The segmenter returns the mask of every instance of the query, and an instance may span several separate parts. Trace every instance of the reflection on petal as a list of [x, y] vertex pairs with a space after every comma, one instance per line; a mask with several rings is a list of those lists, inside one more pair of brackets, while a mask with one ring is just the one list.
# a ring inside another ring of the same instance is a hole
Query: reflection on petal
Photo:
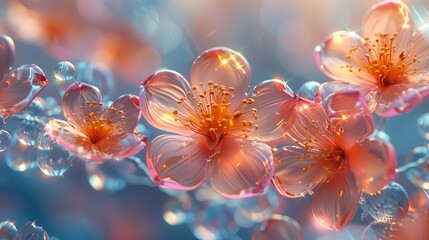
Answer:
[[189, 190], [194, 189], [200, 185], [205, 181], [207, 174], [208, 153], [203, 150], [199, 145], [199, 141], [193, 138], [175, 135], [161, 135], [156, 138], [149, 144], [146, 156], [147, 165], [151, 176], [155, 183], [158, 185], [172, 189], [183, 190]]
[[207, 83], [209, 80], [220, 85], [223, 85], [227, 88], [231, 87], [235, 88], [235, 95], [241, 99], [249, 87], [251, 80], [251, 72], [250, 67], [246, 59], [239, 53], [227, 48], [221, 47], [217, 48], [213, 48], [206, 51], [195, 60], [191, 70], [190, 80], [191, 86], [198, 86], [199, 83]]
[[13, 64], [15, 57], [15, 45], [13, 40], [9, 36], [0, 34], [0, 80], [9, 70], [9, 69]]
[[[179, 121], [175, 121], [176, 116], [172, 113], [176, 110], [180, 111], [180, 115], [189, 116], [190, 113], [185, 108], [194, 108], [198, 105], [194, 104], [188, 98], [188, 94], [191, 90], [189, 84], [183, 76], [176, 72], [164, 70], [157, 72], [149, 77], [141, 83], [140, 98], [140, 107], [143, 115], [150, 124], [158, 129], [183, 135], [190, 135], [191, 133], [190, 129], [186, 127]], [[182, 99], [188, 99], [180, 105], [178, 101]]]
[[267, 185], [269, 183], [273, 173], [273, 158], [271, 148], [265, 144], [247, 141], [242, 139], [225, 139], [223, 142], [222, 149], [213, 157], [211, 181], [212, 186], [217, 192], [226, 197], [235, 198], [243, 198], [262, 193]]
[[252, 240], [304, 240], [303, 232], [299, 223], [295, 220], [289, 217], [275, 214], [276, 215], [272, 215], [270, 219], [264, 221], [257, 226], [255, 228], [252, 234]]
[[355, 175], [360, 187], [367, 193], [371, 194], [375, 193], [384, 187], [388, 183], [396, 178], [396, 155], [393, 146], [386, 142], [376, 139], [367, 139], [351, 146], [348, 152], [350, 169]]
[[113, 111], [109, 111], [106, 115], [106, 120], [109, 121], [109, 119], [112, 123], [121, 122], [122, 130], [121, 132], [129, 132], [127, 133], [133, 132], [137, 125], [140, 119], [140, 114], [139, 99], [137, 96], [128, 94], [130, 95], [124, 95], [115, 100], [109, 108], [113, 108], [117, 110]]
[[320, 185], [315, 194], [312, 201], [312, 209], [313, 215], [319, 224], [326, 228], [338, 231], [340, 231], [346, 227], [350, 223], [354, 216], [357, 209], [361, 192], [358, 188], [355, 178], [352, 173], [338, 173]]

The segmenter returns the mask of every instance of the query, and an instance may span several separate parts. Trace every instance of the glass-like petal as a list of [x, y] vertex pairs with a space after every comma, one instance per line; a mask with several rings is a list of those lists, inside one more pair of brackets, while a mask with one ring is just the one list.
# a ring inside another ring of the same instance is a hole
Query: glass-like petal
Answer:
[[15, 46], [14, 41], [10, 37], [6, 35], [0, 34], [0, 80], [3, 76], [3, 75], [9, 72], [10, 67], [12, 66], [15, 58]]
[[370, 11], [364, 19], [362, 27], [362, 37], [374, 37], [375, 34], [384, 33], [391, 33], [389, 34], [399, 33], [395, 40], [394, 44], [397, 50], [395, 54], [399, 55], [401, 51], [407, 49], [407, 46], [409, 43], [415, 28], [414, 24], [410, 15], [410, 11], [405, 3], [398, 1], [393, 1], [387, 0], [373, 6]]
[[131, 133], [126, 133], [119, 136], [112, 138], [106, 138], [94, 144], [94, 146], [100, 154], [103, 160], [112, 159], [123, 159], [134, 155], [141, 151], [145, 147], [147, 143], [147, 137], [143, 135], [139, 134]]
[[146, 159], [148, 168], [151, 176], [155, 183], [155, 184], [172, 189], [181, 190], [190, 190], [194, 189], [203, 183], [207, 176], [207, 171], [208, 153], [202, 148], [200, 146], [199, 140], [194, 138], [176, 135], [161, 135], [154, 139], [149, 145], [147, 149]]
[[269, 80], [263, 82], [254, 88], [252, 94], [252, 98], [256, 101], [252, 104], [246, 106], [250, 108], [255, 108], [257, 116], [255, 123], [259, 126], [249, 134], [248, 139], [253, 139], [266, 142], [269, 141], [274, 141], [285, 134], [286, 130], [288, 130], [292, 124], [295, 118], [296, 96], [290, 88], [285, 83], [280, 80]]
[[359, 92], [350, 90], [349, 91], [341, 92], [334, 95], [328, 105], [327, 113], [334, 128], [334, 131], [337, 132], [337, 144], [345, 146], [349, 146], [358, 140], [363, 139], [372, 134], [375, 128], [375, 124], [372, 115], [367, 106], [365, 101], [361, 96]]
[[[365, 85], [366, 86], [376, 86], [376, 80], [366, 71], [364, 66], [366, 59], [362, 48], [355, 48], [366, 42], [361, 36], [354, 32], [339, 31], [332, 34], [321, 44], [317, 46], [314, 51], [314, 57], [317, 65], [322, 72], [329, 77], [335, 80]], [[350, 49], [357, 49], [350, 55]]]
[[280, 147], [275, 151], [273, 151], [274, 155], [274, 169], [273, 182], [278, 191], [282, 194], [289, 197], [301, 197], [312, 191], [314, 187], [326, 177], [327, 173], [323, 171], [322, 164], [318, 161], [317, 162], [318, 156], [321, 152], [316, 150], [314, 151], [310, 151], [300, 146], [287, 145], [287, 146]]
[[427, 23], [420, 27], [419, 27], [414, 36], [412, 41], [410, 43], [411, 54], [415, 54], [416, 56], [417, 62], [412, 65], [411, 67], [412, 69], [416, 68], [419, 72], [421, 71], [429, 68], [429, 23]]
[[27, 105], [31, 103], [34, 98], [39, 94], [48, 83], [48, 81], [44, 73], [38, 66], [34, 65], [24, 65], [10, 72], [0, 79], [0, 114], [6, 118], [11, 115], [19, 112], [24, 109]]
[[354, 174], [359, 183], [359, 186], [366, 192], [370, 194], [375, 193], [383, 188], [388, 183], [396, 178], [396, 157], [394, 149], [389, 143], [378, 139], [368, 139], [352, 145], [348, 151], [348, 162], [351, 170]]
[[243, 198], [262, 193], [269, 183], [273, 173], [273, 158], [271, 149], [267, 144], [252, 142], [242, 139], [225, 139], [221, 147], [221, 150], [212, 157], [212, 169], [211, 182], [212, 186], [217, 192], [226, 197], [233, 198]]
[[[193, 109], [197, 108], [197, 104], [192, 101], [192, 95], [188, 96], [191, 91], [189, 84], [183, 76], [176, 72], [164, 70], [155, 73], [141, 83], [141, 88], [139, 97], [140, 101], [140, 107], [143, 115], [148, 122], [153, 126], [162, 130], [175, 133], [182, 135], [189, 135], [192, 133], [190, 129], [184, 125], [181, 121], [176, 121], [176, 116], [172, 113], [178, 109], [178, 113], [186, 118], [190, 117], [191, 115], [187, 109]], [[181, 104], [177, 103], [182, 99], [188, 99]]]
[[206, 84], [209, 80], [220, 85], [224, 85], [227, 89], [232, 86], [235, 90], [232, 97], [236, 96], [240, 102], [249, 87], [251, 82], [251, 69], [246, 59], [239, 53], [228, 48], [222, 47], [218, 47], [207, 50], [195, 60], [190, 73], [190, 80], [191, 86], [196, 86], [200, 83]]
[[82, 132], [86, 132], [85, 131], [86, 120], [92, 112], [98, 118], [102, 111], [102, 106], [99, 104], [102, 103], [102, 96], [98, 88], [94, 86], [84, 83], [78, 84], [74, 84], [70, 85], [63, 95], [62, 102], [62, 107], [63, 113], [66, 119]]
[[339, 92], [347, 91], [352, 90], [357, 91], [363, 96], [367, 103], [367, 107], [371, 112], [375, 110], [377, 104], [376, 93], [369, 88], [361, 85], [357, 85], [338, 81], [331, 81], [322, 84], [319, 88], [316, 94], [315, 101], [322, 104], [327, 109], [333, 97]]
[[129, 94], [130, 95], [124, 95], [115, 100], [110, 107], [111, 108], [115, 109], [115, 111], [108, 111], [106, 115], [106, 121], [113, 123], [116, 125], [120, 125], [122, 130], [121, 132], [132, 133], [135, 129], [140, 119], [140, 114], [139, 99], [137, 96]]
[[338, 173], [333, 176], [322, 183], [315, 193], [312, 202], [312, 209], [313, 215], [318, 223], [324, 227], [333, 230], [340, 231], [346, 227], [352, 220], [356, 212], [361, 194], [353, 174], [347, 172], [345, 173]]
[[377, 107], [375, 111], [379, 116], [386, 117], [390, 117], [394, 116], [411, 111], [415, 107], [426, 97], [429, 95], [429, 86], [428, 81], [424, 80], [425, 81], [413, 82], [406, 84], [396, 84], [378, 93], [378, 103]]

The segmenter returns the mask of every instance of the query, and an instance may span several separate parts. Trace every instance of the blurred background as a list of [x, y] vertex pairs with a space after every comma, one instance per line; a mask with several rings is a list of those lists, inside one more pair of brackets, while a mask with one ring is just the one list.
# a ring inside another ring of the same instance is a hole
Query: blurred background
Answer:
[[[44, 70], [51, 83], [40, 95], [43, 99], [55, 100], [60, 103], [64, 83], [55, 79], [53, 72], [58, 62], [65, 60], [92, 69], [102, 75], [102, 93], [112, 99], [124, 94], [138, 94], [139, 83], [156, 70], [162, 68], [172, 69], [188, 77], [192, 62], [203, 50], [217, 46], [226, 46], [242, 53], [250, 63], [252, 70], [252, 85], [273, 78], [283, 79], [296, 91], [307, 81], [323, 82], [328, 80], [317, 68], [313, 61], [313, 48], [334, 31], [341, 30], [359, 31], [360, 24], [368, 9], [379, 1], [369, 0], [324, 0], [320, 1], [266, 0], [61, 0], [0, 0], [0, 32], [12, 37], [16, 44], [16, 57], [14, 67], [33, 62]], [[0, 221], [9, 220], [14, 221], [19, 229], [27, 221], [35, 221], [51, 235], [65, 240], [108, 239], [198, 239], [209, 239], [211, 235], [200, 231], [195, 223], [207, 221], [198, 217], [192, 224], [177, 224], [165, 213], [173, 209], [191, 207], [169, 203], [175, 198], [181, 198], [179, 193], [167, 193], [153, 187], [134, 162], [116, 166], [90, 166], [79, 160], [74, 160], [70, 169], [61, 177], [48, 177], [37, 168], [37, 163], [27, 163], [26, 171], [14, 171], [7, 162], [8, 157], [3, 151], [0, 155]], [[306, 239], [359, 239], [367, 224], [360, 220], [360, 209], [351, 226], [339, 234], [324, 230], [316, 224], [311, 215], [311, 197], [300, 199], [288, 199], [278, 196], [276, 213], [285, 214], [295, 219], [301, 224]], [[418, 117], [429, 111], [429, 99], [409, 113], [389, 120], [385, 129], [397, 151], [399, 164], [403, 165], [414, 147], [424, 145], [424, 139], [418, 134], [416, 123]], [[402, 174], [397, 181], [405, 187], [415, 206], [427, 201], [422, 191], [412, 185]], [[423, 0], [408, 1], [415, 14], [415, 21], [420, 25], [428, 19], [429, 4]], [[234, 239], [250, 239], [254, 225], [248, 224], [235, 229]], [[226, 228], [225, 223], [237, 220], [227, 214], [218, 217], [228, 221], [206, 222], [213, 229], [221, 231]], [[160, 133], [143, 121], [140, 129], [151, 140]], [[20, 121], [10, 119], [6, 127], [12, 134]], [[219, 209], [191, 206], [201, 209], [196, 211], [208, 214]], [[137, 155], [144, 163], [145, 151]], [[28, 162], [37, 161], [34, 156], [29, 156]], [[20, 157], [17, 153], [8, 158]], [[130, 174], [138, 180], [126, 177]]]

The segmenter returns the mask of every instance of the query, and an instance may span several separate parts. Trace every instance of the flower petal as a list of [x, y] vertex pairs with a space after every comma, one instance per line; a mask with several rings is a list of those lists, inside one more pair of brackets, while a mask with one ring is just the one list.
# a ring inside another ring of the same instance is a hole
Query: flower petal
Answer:
[[122, 133], [132, 133], [137, 126], [140, 119], [140, 114], [139, 99], [137, 96], [129, 94], [130, 95], [124, 95], [115, 100], [110, 107], [117, 110], [107, 112], [106, 117], [106, 121], [109, 121], [113, 123], [120, 123], [121, 125]]
[[31, 103], [34, 98], [39, 94], [48, 83], [48, 81], [44, 73], [38, 66], [34, 65], [24, 65], [10, 72], [0, 79], [0, 114], [6, 118], [23, 110], [27, 105]]
[[[182, 135], [191, 135], [191, 132], [189, 128], [184, 126], [180, 121], [175, 121], [176, 117], [173, 113], [176, 109], [182, 115], [186, 117], [190, 117], [190, 113], [185, 109], [188, 108], [194, 109], [197, 107], [196, 103], [190, 102], [191, 101], [188, 97], [188, 93], [191, 92], [191, 88], [185, 78], [177, 72], [164, 70], [155, 73], [141, 83], [140, 98], [140, 107], [143, 115], [148, 122], [153, 126], [162, 130], [175, 133]], [[181, 104], [177, 102], [181, 99], [188, 99]]]
[[[348, 82], [356, 84], [361, 84], [367, 86], [376, 86], [376, 81], [365, 69], [364, 64], [365, 54], [361, 48], [356, 47], [365, 43], [365, 41], [361, 36], [354, 32], [339, 31], [332, 34], [321, 44], [317, 46], [314, 51], [314, 57], [317, 65], [322, 72], [330, 78], [340, 81]], [[357, 48], [351, 56], [350, 51], [350, 50]], [[351, 65], [351, 69], [346, 67]], [[350, 55], [351, 59], [346, 56]], [[358, 70], [362, 68], [362, 72]]]
[[258, 126], [248, 137], [248, 139], [258, 140], [266, 142], [269, 141], [273, 141], [284, 135], [286, 131], [290, 128], [295, 118], [296, 96], [290, 88], [283, 82], [279, 80], [269, 80], [263, 82], [255, 87], [253, 90], [252, 98], [256, 101], [253, 104], [247, 105], [251, 108], [256, 108], [257, 120], [254, 121]]
[[149, 144], [146, 155], [147, 165], [151, 176], [155, 183], [155, 184], [172, 189], [181, 190], [191, 190], [196, 188], [204, 182], [207, 176], [207, 171], [208, 153], [203, 150], [199, 145], [199, 140], [189, 137], [174, 135], [161, 135], [156, 138]]
[[92, 112], [98, 116], [102, 113], [100, 103], [102, 103], [102, 96], [98, 88], [94, 86], [84, 83], [80, 84], [73, 84], [68, 87], [65, 92], [62, 99], [62, 108], [65, 118], [77, 128], [82, 132], [85, 132], [85, 121]]
[[410, 44], [411, 44], [411, 53], [416, 55], [417, 61], [417, 62], [412, 65], [412, 69], [413, 67], [419, 71], [424, 71], [429, 68], [429, 23], [427, 23], [420, 27], [419, 27], [414, 36], [413, 39]]
[[375, 34], [384, 33], [391, 33], [389, 34], [399, 33], [395, 40], [396, 49], [398, 50], [396, 54], [400, 55], [399, 54], [401, 51], [406, 50], [411, 38], [415, 28], [408, 7], [405, 3], [398, 1], [384, 1], [373, 6], [370, 11], [364, 19], [362, 27], [362, 36], [367, 37], [374, 37]]
[[396, 157], [394, 149], [389, 143], [378, 139], [367, 139], [351, 146], [348, 152], [349, 165], [351, 170], [357, 178], [359, 185], [365, 192], [370, 194], [375, 193], [380, 190], [391, 181], [396, 178]]
[[313, 215], [318, 223], [324, 227], [333, 230], [340, 231], [346, 227], [352, 220], [356, 212], [361, 194], [354, 177], [349, 171], [345, 173], [337, 173], [329, 179], [322, 183], [315, 193], [312, 202], [312, 209]]
[[211, 181], [212, 187], [220, 194], [226, 197], [233, 198], [242, 198], [262, 193], [269, 183], [273, 173], [273, 158], [271, 150], [269, 146], [265, 144], [247, 141], [243, 139], [224, 139], [221, 150], [213, 157]]
[[395, 116], [411, 111], [415, 107], [421, 102], [429, 95], [429, 83], [425, 80], [422, 79], [421, 81], [408, 83], [409, 84], [396, 84], [378, 93], [378, 103], [377, 107], [375, 111], [379, 116], [386, 117], [390, 117]]
[[246, 59], [239, 53], [228, 48], [222, 47], [218, 47], [207, 50], [195, 60], [190, 73], [190, 80], [191, 86], [198, 86], [200, 82], [206, 84], [209, 80], [220, 85], [224, 85], [227, 89], [232, 86], [235, 90], [232, 97], [237, 96], [240, 102], [249, 87], [251, 82], [251, 69]]
[[327, 112], [335, 131], [339, 134], [337, 143], [340, 143], [344, 146], [349, 146], [358, 140], [363, 139], [372, 134], [375, 129], [375, 125], [373, 117], [366, 104], [366, 102], [357, 91], [350, 90], [348, 91], [338, 93], [333, 96], [328, 106]]
[[15, 58], [15, 45], [13, 39], [6, 35], [0, 34], [0, 80], [3, 76], [3, 75], [9, 72], [10, 67], [12, 66]]
[[121, 135], [114, 138], [106, 138], [94, 144], [94, 146], [97, 150], [98, 154], [103, 160], [112, 159], [123, 159], [134, 155], [141, 151], [145, 147], [147, 143], [147, 137], [144, 135], [132, 133], [126, 133]]
[[326, 177], [327, 173], [323, 171], [322, 166], [319, 162], [315, 160], [320, 153], [316, 151], [309, 151], [300, 146], [288, 146], [279, 147], [274, 153], [274, 169], [273, 182], [278, 191], [282, 194], [289, 197], [301, 197], [312, 191], [314, 187]]

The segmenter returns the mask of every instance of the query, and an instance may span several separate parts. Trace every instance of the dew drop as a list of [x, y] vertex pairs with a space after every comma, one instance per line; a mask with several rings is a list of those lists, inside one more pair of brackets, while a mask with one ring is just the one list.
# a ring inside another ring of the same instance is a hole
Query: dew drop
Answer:
[[393, 223], [398, 221], [405, 217], [408, 212], [409, 202], [407, 193], [403, 187], [399, 184], [395, 182], [391, 182], [382, 189], [376, 194], [362, 194], [363, 201], [361, 201], [361, 205], [362, 209], [370, 215], [376, 222]]
[[20, 143], [29, 146], [35, 146], [36, 144], [39, 133], [43, 132], [44, 127], [43, 123], [37, 120], [22, 120], [18, 125], [16, 131], [16, 136]]
[[0, 239], [9, 240], [17, 240], [18, 236], [18, 231], [14, 223], [10, 221], [4, 221], [0, 223]]
[[289, 217], [281, 215], [275, 214], [270, 217], [269, 219], [262, 222], [257, 225], [252, 234], [252, 240], [302, 240], [304, 239], [300, 224], [295, 220]]
[[0, 152], [2, 152], [4, 151], [10, 146], [11, 142], [11, 136], [8, 132], [4, 130], [0, 130]]
[[19, 239], [26, 240], [48, 240], [49, 238], [48, 234], [47, 233], [42, 227], [38, 226], [33, 222], [27, 222], [23, 227], [19, 235]]
[[22, 172], [31, 169], [35, 168], [37, 165], [37, 156], [38, 152], [37, 148], [33, 146], [29, 146], [22, 144], [18, 141], [16, 137], [14, 137], [11, 143], [10, 147], [6, 152], [5, 159], [6, 163], [12, 170]]
[[54, 69], [54, 75], [57, 80], [62, 81], [69, 81], [74, 80], [74, 78], [76, 71], [75, 66], [70, 62], [66, 61], [62, 61], [58, 63], [57, 64]]
[[314, 100], [316, 93], [321, 84], [319, 82], [313, 81], [309, 81], [305, 83], [299, 88], [299, 89], [297, 93], [299, 97], [305, 98], [309, 100]]
[[70, 153], [62, 147], [58, 145], [53, 145], [52, 149], [48, 150], [40, 150], [37, 159], [38, 165], [41, 171], [46, 175], [55, 177], [63, 175], [70, 167], [72, 163], [72, 158]]

